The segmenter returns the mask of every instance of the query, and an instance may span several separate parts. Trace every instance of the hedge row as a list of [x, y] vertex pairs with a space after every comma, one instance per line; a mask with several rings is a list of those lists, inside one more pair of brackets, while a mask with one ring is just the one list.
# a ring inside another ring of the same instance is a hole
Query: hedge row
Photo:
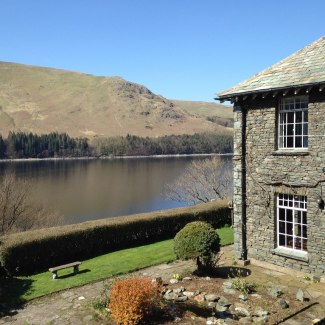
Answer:
[[197, 220], [208, 221], [215, 229], [231, 223], [230, 211], [225, 201], [219, 201], [201, 204], [196, 206], [141, 214], [129, 216], [104, 219], [77, 224], [25, 232], [5, 236], [1, 238], [0, 251], [0, 262], [8, 275], [27, 275], [44, 271], [51, 267], [79, 260], [83, 260], [118, 250], [151, 243], [171, 238], [188, 223]]

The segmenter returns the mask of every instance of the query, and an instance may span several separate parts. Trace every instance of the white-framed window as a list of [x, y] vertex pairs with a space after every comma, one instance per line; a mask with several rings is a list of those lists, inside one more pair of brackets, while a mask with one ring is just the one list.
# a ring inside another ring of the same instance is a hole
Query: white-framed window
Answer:
[[307, 251], [307, 245], [308, 241], [307, 232], [307, 197], [298, 195], [278, 194], [277, 197], [277, 246], [300, 251]]
[[278, 125], [278, 149], [285, 149], [308, 148], [308, 96], [299, 96], [297, 97], [293, 97], [283, 98], [280, 102], [279, 108]]

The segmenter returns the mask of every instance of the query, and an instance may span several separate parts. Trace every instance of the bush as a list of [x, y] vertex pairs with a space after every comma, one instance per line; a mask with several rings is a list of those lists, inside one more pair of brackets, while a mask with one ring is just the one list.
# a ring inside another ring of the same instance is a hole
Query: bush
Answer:
[[198, 220], [206, 221], [216, 228], [220, 228], [231, 220], [230, 211], [225, 201], [217, 201], [184, 208], [174, 209], [129, 216], [104, 219], [77, 224], [12, 234], [1, 237], [0, 250], [0, 263], [9, 275], [28, 275], [46, 270], [50, 267], [64, 264], [78, 260], [83, 260], [118, 250], [147, 244], [173, 238], [180, 229], [190, 222]]
[[117, 324], [128, 325], [135, 325], [142, 321], [145, 316], [149, 315], [159, 296], [159, 287], [148, 278], [131, 278], [124, 280], [118, 280], [113, 283], [110, 295], [110, 302], [108, 306], [111, 312], [113, 318]]
[[208, 223], [200, 221], [196, 221], [188, 224], [180, 231], [176, 234], [174, 241], [174, 250], [177, 257], [184, 260], [191, 259], [196, 259], [198, 268], [198, 270], [203, 270], [210, 269], [213, 264], [213, 260], [215, 256], [220, 250], [220, 240], [218, 235], [216, 232]]
[[256, 291], [257, 285], [256, 283], [247, 281], [241, 277], [236, 277], [236, 278], [232, 280], [232, 288], [233, 288], [239, 291], [243, 294], [246, 295]]

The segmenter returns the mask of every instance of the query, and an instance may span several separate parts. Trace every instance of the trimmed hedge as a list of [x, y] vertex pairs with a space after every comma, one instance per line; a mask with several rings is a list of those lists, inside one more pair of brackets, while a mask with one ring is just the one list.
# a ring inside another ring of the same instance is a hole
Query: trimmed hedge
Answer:
[[8, 275], [28, 275], [46, 270], [51, 267], [79, 260], [83, 260], [118, 250], [147, 244], [173, 238], [187, 223], [198, 220], [209, 222], [215, 229], [231, 223], [231, 216], [226, 201], [215, 201], [194, 206], [121, 217], [110, 218], [70, 225], [43, 229], [8, 235], [1, 238], [0, 253], [0, 263]]

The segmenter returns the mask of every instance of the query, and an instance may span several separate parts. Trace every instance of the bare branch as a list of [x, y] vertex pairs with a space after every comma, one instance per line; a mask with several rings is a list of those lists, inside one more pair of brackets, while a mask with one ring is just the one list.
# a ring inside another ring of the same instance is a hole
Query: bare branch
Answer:
[[15, 174], [12, 172], [6, 172], [3, 177], [0, 183], [0, 236], [12, 232], [24, 231], [26, 230], [51, 226], [62, 224], [62, 216], [42, 206], [37, 205], [30, 200], [31, 188], [30, 183], [24, 180], [16, 178]]
[[232, 168], [230, 163], [225, 159], [218, 156], [212, 156], [214, 157], [202, 160], [196, 160], [191, 163], [174, 183], [168, 184], [165, 188], [165, 195], [170, 199], [180, 202], [187, 202], [195, 204], [199, 202], [208, 202], [212, 200], [230, 197], [232, 193]]

